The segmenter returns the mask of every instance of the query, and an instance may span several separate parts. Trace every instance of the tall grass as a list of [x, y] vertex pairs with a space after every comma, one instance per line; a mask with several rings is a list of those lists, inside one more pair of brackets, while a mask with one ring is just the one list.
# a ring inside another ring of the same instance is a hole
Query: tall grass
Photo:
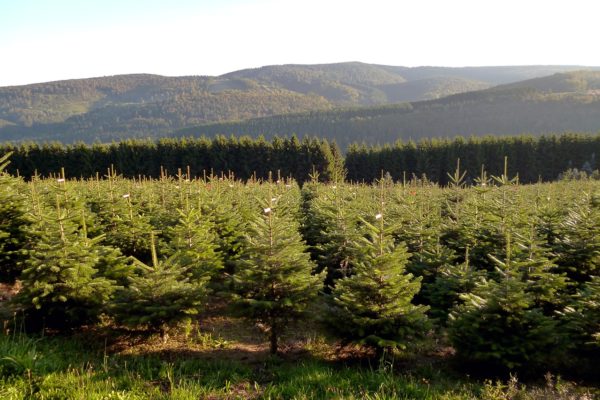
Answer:
[[287, 360], [265, 356], [261, 359], [245, 362], [218, 358], [219, 353], [215, 351], [215, 357], [203, 358], [193, 354], [163, 355], [149, 351], [138, 354], [104, 354], [103, 343], [84, 340], [77, 337], [31, 337], [20, 335], [0, 336], [0, 400], [39, 399], [166, 399], [341, 399], [531, 399], [593, 399], [593, 393], [555, 380], [544, 386], [527, 388], [515, 380], [479, 383], [465, 378], [458, 378], [441, 369], [418, 370], [410, 372], [396, 370], [390, 365], [373, 367], [329, 362], [309, 355], [298, 360]]

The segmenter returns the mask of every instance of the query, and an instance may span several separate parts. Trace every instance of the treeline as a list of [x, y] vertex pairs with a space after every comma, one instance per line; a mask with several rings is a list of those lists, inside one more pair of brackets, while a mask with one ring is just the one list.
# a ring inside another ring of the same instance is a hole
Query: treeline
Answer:
[[63, 167], [69, 177], [87, 177], [104, 174], [111, 166], [125, 177], [159, 177], [162, 171], [175, 176], [179, 169], [193, 177], [231, 175], [242, 180], [267, 178], [270, 172], [305, 182], [313, 172], [318, 172], [321, 181], [331, 180], [345, 168], [348, 180], [370, 182], [387, 172], [396, 180], [410, 179], [414, 176], [444, 185], [448, 182], [448, 171], [454, 171], [458, 158], [469, 182], [481, 175], [482, 168], [489, 174], [503, 173], [504, 160], [507, 156], [509, 172], [517, 174], [521, 183], [556, 180], [565, 170], [576, 170], [590, 174], [599, 168], [596, 155], [600, 155], [600, 134], [594, 135], [572, 133], [563, 135], [498, 137], [494, 136], [446, 139], [428, 139], [417, 142], [411, 141], [382, 146], [350, 145], [344, 161], [336, 144], [325, 139], [292, 137], [288, 138], [275, 137], [270, 141], [263, 138], [237, 137], [194, 138], [149, 140], [129, 140], [107, 144], [88, 145], [81, 143], [72, 145], [27, 143], [19, 145], [6, 144], [0, 147], [0, 154], [13, 153], [7, 172], [28, 178], [36, 174], [44, 176], [59, 172]]
[[565, 170], [576, 169], [590, 174], [598, 168], [597, 156], [600, 155], [600, 135], [590, 135], [573, 133], [568, 134], [536, 137], [529, 135], [502, 137], [494, 136], [446, 139], [426, 139], [417, 143], [413, 141], [399, 142], [393, 145], [378, 146], [354, 145], [350, 146], [346, 155], [345, 164], [348, 179], [354, 181], [371, 181], [381, 175], [381, 171], [388, 172], [395, 180], [409, 179], [414, 175], [442, 184], [448, 183], [448, 172], [454, 170], [459, 158], [462, 170], [467, 172], [466, 178], [470, 181], [480, 176], [483, 167], [488, 174], [501, 174], [504, 167], [504, 158], [508, 157], [508, 170], [517, 175], [521, 183], [556, 180]]
[[261, 137], [257, 139], [218, 136], [212, 139], [204, 138], [145, 140], [129, 140], [107, 144], [88, 145], [83, 143], [65, 145], [58, 143], [42, 144], [30, 143], [0, 146], [0, 155], [12, 152], [11, 162], [7, 169], [10, 173], [28, 178], [35, 175], [46, 176], [60, 172], [63, 167], [68, 177], [92, 177], [99, 173], [102, 177], [108, 169], [113, 169], [126, 177], [158, 177], [162, 174], [176, 175], [179, 169], [189, 177], [205, 177], [211, 175], [220, 176], [225, 175], [239, 179], [267, 179], [270, 172], [275, 176], [292, 177], [301, 182], [305, 181], [313, 171], [318, 173], [322, 180], [331, 180], [335, 170], [341, 170], [343, 166], [340, 152], [335, 144], [324, 139], [310, 138], [275, 138], [269, 142]]

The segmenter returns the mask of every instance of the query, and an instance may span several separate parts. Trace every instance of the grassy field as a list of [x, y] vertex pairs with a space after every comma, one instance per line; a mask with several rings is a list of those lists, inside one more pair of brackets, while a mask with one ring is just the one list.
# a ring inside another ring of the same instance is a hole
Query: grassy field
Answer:
[[106, 326], [64, 335], [30, 336], [10, 333], [0, 336], [0, 398], [5, 400], [30, 399], [331, 399], [594, 399], [600, 392], [589, 384], [581, 386], [549, 375], [523, 385], [515, 376], [491, 380], [473, 377], [457, 366], [449, 350], [440, 345], [432, 345], [429, 350], [418, 355], [398, 354], [381, 363], [365, 351], [353, 346], [339, 352], [336, 343], [329, 340], [316, 330], [303, 327], [302, 336], [288, 335], [278, 356], [269, 356], [267, 343], [259, 330], [233, 318], [213, 317], [196, 323], [183, 326], [165, 342], [159, 336], [149, 336], [139, 332], [119, 330]]

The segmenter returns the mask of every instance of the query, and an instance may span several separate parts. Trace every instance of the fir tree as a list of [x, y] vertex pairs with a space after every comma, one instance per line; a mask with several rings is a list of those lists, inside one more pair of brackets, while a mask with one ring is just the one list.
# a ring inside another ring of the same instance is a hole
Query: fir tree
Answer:
[[443, 325], [447, 322], [449, 311], [458, 303], [461, 294], [470, 293], [475, 287], [477, 282], [484, 277], [483, 273], [472, 268], [469, 262], [468, 246], [465, 254], [464, 262], [458, 264], [454, 262], [450, 263], [444, 263], [441, 268], [434, 281], [423, 289], [424, 296], [431, 308], [429, 314]]
[[213, 227], [216, 243], [215, 251], [219, 253], [222, 259], [224, 280], [235, 273], [243, 244], [250, 212], [247, 202], [239, 195], [241, 188], [229, 188], [230, 190], [222, 189], [218, 180], [209, 182], [206, 187], [210, 193], [210, 195], [203, 204], [197, 207], [202, 210], [202, 214], [209, 219]]
[[9, 162], [10, 153], [0, 157], [0, 282], [12, 282], [20, 275], [26, 255], [25, 248], [28, 242], [26, 231], [30, 222], [26, 215], [25, 200], [19, 189], [20, 181], [8, 175], [4, 171]]
[[477, 285], [473, 292], [462, 295], [463, 304], [456, 307], [451, 316], [449, 333], [453, 344], [460, 356], [472, 361], [488, 363], [496, 367], [516, 368], [530, 363], [539, 366], [549, 353], [550, 355], [557, 345], [556, 322], [551, 318], [544, 315], [541, 309], [535, 307], [532, 297], [526, 292], [527, 284], [518, 279], [508, 278], [501, 282], [485, 280]]
[[130, 327], [143, 327], [153, 332], [160, 333], [163, 340], [167, 340], [169, 330], [173, 325], [198, 313], [208, 292], [206, 288], [208, 277], [198, 278], [191, 280], [188, 276], [187, 267], [181, 263], [181, 253], [177, 252], [168, 258], [159, 261], [154, 244], [154, 234], [151, 232], [151, 243], [152, 263], [151, 267], [136, 259], [137, 271], [128, 278], [128, 286], [117, 291], [112, 307], [112, 314], [116, 321]]
[[419, 292], [421, 278], [415, 278], [405, 271], [410, 256], [404, 243], [395, 244], [391, 234], [395, 227], [385, 227], [383, 187], [381, 191], [379, 212], [376, 216], [377, 226], [363, 220], [367, 228], [366, 237], [355, 243], [358, 253], [357, 258], [352, 261], [352, 275], [339, 280], [332, 291], [329, 324], [345, 342], [354, 342], [374, 347], [380, 352], [387, 348], [405, 347], [411, 341], [425, 333], [428, 324], [425, 314], [427, 307], [412, 304], [413, 297]]
[[558, 271], [566, 272], [570, 279], [580, 284], [589, 280], [594, 276], [600, 275], [600, 204], [595, 203], [593, 195], [584, 194], [581, 199], [571, 206], [561, 225], [560, 234], [552, 248], [557, 255]]
[[99, 222], [103, 226], [107, 244], [119, 249], [126, 256], [132, 256], [144, 262], [150, 262], [150, 244], [148, 238], [148, 232], [152, 231], [152, 227], [147, 216], [141, 214], [139, 208], [136, 203], [141, 199], [133, 199], [134, 194], [129, 190], [117, 189], [117, 185], [122, 188], [124, 181], [110, 168], [106, 177], [108, 187], [106, 193], [101, 193], [99, 199], [92, 205], [99, 218]]
[[[334, 286], [336, 280], [351, 274], [350, 261], [355, 250], [353, 243], [360, 235], [358, 228], [359, 221], [357, 213], [353, 205], [354, 195], [344, 182], [338, 182], [315, 193], [304, 211], [304, 235], [310, 240], [312, 257], [317, 263], [317, 272], [326, 271], [325, 283], [327, 290]], [[309, 193], [307, 189], [306, 184], [302, 194]]]
[[569, 335], [569, 346], [579, 355], [592, 356], [596, 356], [600, 354], [600, 276], [594, 276], [590, 281], [585, 283], [573, 297], [571, 303], [561, 314], [561, 318]]
[[45, 214], [51, 210], [42, 210], [37, 222], [32, 228], [32, 232], [38, 239], [31, 249], [21, 277], [23, 289], [14, 300], [25, 310], [26, 318], [32, 327], [39, 328], [45, 326], [58, 329], [64, 329], [95, 321], [115, 290], [114, 282], [102, 276], [98, 271], [102, 266], [101, 255], [104, 251], [101, 244], [102, 236], [89, 240], [84, 224], [82, 229], [80, 224], [84, 217], [83, 210], [67, 210], [62, 207], [60, 190], [55, 193], [56, 203], [53, 214]]
[[250, 223], [250, 233], [247, 237], [234, 278], [235, 291], [234, 308], [240, 315], [263, 324], [269, 337], [271, 353], [275, 354], [278, 349], [280, 337], [289, 322], [296, 320], [303, 315], [309, 303], [317, 294], [322, 287], [323, 275], [312, 275], [314, 266], [298, 231], [298, 224], [292, 216], [294, 211], [285, 208], [283, 200], [279, 206], [270, 195], [269, 200], [262, 202], [261, 214], [256, 215]]
[[506, 243], [505, 254], [502, 260], [490, 254], [491, 260], [495, 263], [497, 280], [485, 279], [477, 282], [472, 292], [461, 295], [462, 303], [451, 312], [450, 337], [459, 354], [468, 359], [510, 369], [518, 368], [528, 364], [533, 367], [542, 365], [550, 359], [549, 354], [559, 354], [562, 338], [558, 330], [554, 312], [561, 307], [560, 295], [566, 288], [566, 277], [552, 273], [555, 266], [547, 257], [548, 251], [539, 245], [540, 241], [534, 236], [535, 229], [531, 227], [531, 237], [517, 237], [517, 245], [513, 247], [513, 241], [510, 232], [506, 232]]
[[221, 256], [217, 248], [216, 242], [217, 238], [214, 232], [214, 225], [206, 216], [202, 215], [201, 211], [190, 207], [188, 202], [186, 202], [187, 206], [182, 210], [177, 210], [180, 217], [177, 224], [168, 230], [166, 236], [169, 241], [162, 253], [168, 256], [175, 255], [179, 265], [186, 270], [187, 275], [193, 280], [197, 280], [201, 281], [213, 278], [217, 272], [223, 268], [223, 264]]

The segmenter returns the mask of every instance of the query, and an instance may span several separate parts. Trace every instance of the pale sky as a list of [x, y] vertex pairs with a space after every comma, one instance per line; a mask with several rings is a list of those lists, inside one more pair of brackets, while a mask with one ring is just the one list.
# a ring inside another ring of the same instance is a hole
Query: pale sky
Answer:
[[55, 80], [132, 73], [149, 73], [173, 76], [184, 75], [218, 75], [240, 69], [275, 64], [299, 63], [304, 64], [352, 61], [393, 65], [416, 66], [426, 65], [457, 66], [556, 64], [600, 66], [599, 33], [600, 3], [595, 0], [377, 0], [114, 0], [0, 0], [0, 86], [23, 84]]

